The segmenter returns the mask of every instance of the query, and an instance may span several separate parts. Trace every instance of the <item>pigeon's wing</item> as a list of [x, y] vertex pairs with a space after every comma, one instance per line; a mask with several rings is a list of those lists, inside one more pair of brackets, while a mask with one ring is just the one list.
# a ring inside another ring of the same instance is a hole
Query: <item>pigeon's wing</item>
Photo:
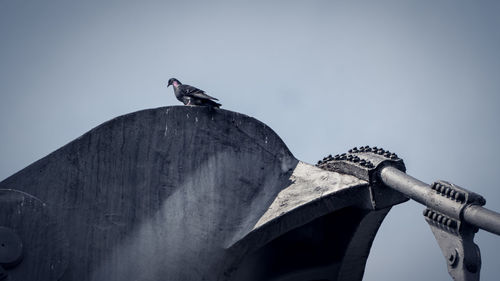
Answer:
[[218, 99], [207, 94], [202, 90], [192, 86], [184, 84], [183, 84], [179, 86], [179, 89], [186, 95], [191, 96], [197, 98], [211, 100], [218, 100]]

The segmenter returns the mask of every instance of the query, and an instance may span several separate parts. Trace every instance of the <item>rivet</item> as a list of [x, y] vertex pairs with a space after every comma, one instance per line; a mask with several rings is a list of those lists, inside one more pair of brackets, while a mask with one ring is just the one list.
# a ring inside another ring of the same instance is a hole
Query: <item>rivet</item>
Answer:
[[436, 213], [431, 210], [429, 210], [428, 217], [432, 219], [432, 216]]
[[456, 193], [456, 192], [457, 191], [453, 190], [451, 191], [450, 192], [450, 197], [454, 198]]
[[448, 256], [448, 264], [453, 267], [456, 267], [458, 259], [458, 253], [456, 249], [453, 249], [451, 253]]
[[448, 187], [445, 189], [445, 193], [444, 194], [448, 197], [449, 197], [452, 189]]
[[440, 224], [442, 222], [443, 218], [443, 216], [442, 215], [438, 215], [437, 218], [437, 220]]

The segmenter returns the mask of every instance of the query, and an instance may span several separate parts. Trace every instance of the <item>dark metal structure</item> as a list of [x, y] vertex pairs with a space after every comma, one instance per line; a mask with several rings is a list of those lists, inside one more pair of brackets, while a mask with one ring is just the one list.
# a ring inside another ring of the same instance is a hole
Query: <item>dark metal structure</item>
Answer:
[[342, 281], [361, 280], [372, 243], [379, 226], [393, 205], [404, 202], [411, 198], [428, 206], [425, 215], [446, 257], [450, 271], [455, 280], [478, 280], [480, 267], [479, 249], [472, 241], [476, 228], [483, 228], [498, 234], [498, 214], [482, 208], [485, 199], [460, 187], [441, 181], [429, 186], [405, 174], [404, 162], [395, 154], [376, 147], [355, 148], [344, 154], [326, 157], [315, 166], [297, 160], [277, 135], [266, 125], [250, 117], [230, 111], [197, 107], [177, 106], [140, 111], [119, 117], [101, 125], [1, 182], [0, 187], [0, 281], [119, 281], [126, 280], [149, 281], [177, 280]]
[[449, 272], [453, 279], [459, 281], [479, 281], [481, 262], [479, 247], [473, 241], [474, 235], [480, 228], [500, 236], [500, 214], [482, 207], [486, 202], [483, 197], [456, 185], [441, 180], [429, 185], [406, 174], [404, 166], [396, 154], [377, 147], [366, 146], [361, 148], [356, 147], [343, 154], [327, 157], [318, 162], [318, 166], [324, 169], [355, 175], [370, 181], [372, 185], [383, 185], [391, 188], [426, 206], [423, 214], [431, 229], [439, 245], [446, 260]]

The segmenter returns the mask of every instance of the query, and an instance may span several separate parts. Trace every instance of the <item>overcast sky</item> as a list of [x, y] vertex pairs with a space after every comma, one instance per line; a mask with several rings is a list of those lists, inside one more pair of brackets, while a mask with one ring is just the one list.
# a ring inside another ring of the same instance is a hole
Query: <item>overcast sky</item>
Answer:
[[[256, 117], [274, 129], [298, 159], [312, 163], [326, 155], [340, 153], [358, 145], [375, 145], [394, 151], [405, 160], [408, 173], [426, 182], [445, 179], [483, 195], [489, 208], [500, 211], [500, 124], [500, 1], [226, 1], [56, 1], [0, 0], [0, 181], [111, 118], [142, 109], [179, 104], [166, 84], [170, 76], [198, 87], [219, 98], [224, 108]], [[377, 233], [363, 280], [450, 280], [443, 257], [422, 215], [423, 206], [412, 201], [393, 208]], [[500, 237], [481, 231], [475, 236], [482, 253], [482, 280], [497, 280], [500, 273]]]

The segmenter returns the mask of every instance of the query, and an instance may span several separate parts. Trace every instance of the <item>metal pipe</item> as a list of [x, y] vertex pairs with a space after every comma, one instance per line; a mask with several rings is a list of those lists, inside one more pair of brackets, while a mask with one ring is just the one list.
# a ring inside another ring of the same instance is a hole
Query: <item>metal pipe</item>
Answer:
[[449, 200], [439, 195], [431, 189], [429, 185], [419, 180], [414, 178], [399, 170], [390, 166], [386, 166], [380, 172], [380, 178], [384, 184], [404, 194], [410, 198], [420, 203], [458, 220], [463, 220], [470, 224], [495, 234], [500, 235], [500, 214], [480, 206], [476, 205], [469, 205], [462, 209], [462, 205], [456, 202]]
[[471, 205], [466, 207], [463, 213], [464, 220], [468, 223], [478, 227], [482, 229], [495, 234], [500, 235], [500, 214], [498, 213], [480, 206], [475, 205]]

